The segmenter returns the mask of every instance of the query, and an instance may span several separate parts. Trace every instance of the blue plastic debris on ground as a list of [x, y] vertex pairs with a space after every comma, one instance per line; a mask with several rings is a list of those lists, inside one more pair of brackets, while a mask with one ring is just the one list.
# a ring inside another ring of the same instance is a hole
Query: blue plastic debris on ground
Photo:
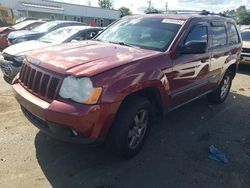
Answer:
[[225, 155], [225, 154], [218, 150], [215, 146], [212, 145], [209, 147], [210, 151], [210, 155], [208, 157], [213, 160], [219, 161], [224, 163], [228, 163], [229, 161]]

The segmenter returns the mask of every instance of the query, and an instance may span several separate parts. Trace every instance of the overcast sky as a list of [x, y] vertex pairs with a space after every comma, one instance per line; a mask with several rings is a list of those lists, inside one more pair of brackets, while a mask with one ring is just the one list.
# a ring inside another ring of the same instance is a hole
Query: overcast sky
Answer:
[[[152, 6], [156, 8], [156, 9], [165, 10], [165, 6], [167, 1], [168, 3], [168, 8], [171, 10], [201, 10], [205, 9], [211, 11], [217, 12], [221, 12], [224, 10], [230, 9], [234, 9], [241, 5], [246, 5], [248, 9], [250, 6], [247, 5], [250, 3], [250, 0], [166, 0], [152, 0]], [[143, 13], [144, 11], [148, 6], [148, 0], [113, 0], [114, 2], [114, 9], [118, 9], [123, 6], [127, 7], [131, 9], [133, 13]], [[90, 1], [92, 6], [98, 6], [98, 0], [57, 0], [57, 1], [61, 1], [80, 4], [87, 5], [89, 1]]]

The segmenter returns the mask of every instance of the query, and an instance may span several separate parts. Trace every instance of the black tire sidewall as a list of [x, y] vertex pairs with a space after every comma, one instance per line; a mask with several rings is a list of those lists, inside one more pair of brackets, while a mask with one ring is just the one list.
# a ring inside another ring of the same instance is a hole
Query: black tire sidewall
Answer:
[[[234, 75], [230, 72], [232, 71], [227, 70], [222, 79], [217, 89], [208, 95], [208, 97], [209, 101], [215, 104], [220, 104], [224, 102], [226, 100], [231, 88], [233, 76]], [[226, 95], [224, 96], [226, 97], [221, 98], [221, 89], [223, 85], [224, 81], [227, 76], [229, 76], [230, 80], [230, 85]]]
[[[122, 155], [125, 158], [130, 158], [137, 154], [141, 149], [149, 132], [150, 126], [152, 123], [153, 117], [153, 113], [150, 102], [146, 99], [142, 98], [137, 98], [137, 97], [133, 99], [128, 101], [123, 105], [119, 111], [117, 116], [111, 129], [109, 136], [110, 138], [108, 143], [114, 146], [114, 148], [118, 154]], [[146, 110], [148, 113], [148, 123], [146, 131], [144, 137], [136, 148], [132, 149], [128, 146], [128, 134], [132, 124], [136, 115], [140, 110]]]

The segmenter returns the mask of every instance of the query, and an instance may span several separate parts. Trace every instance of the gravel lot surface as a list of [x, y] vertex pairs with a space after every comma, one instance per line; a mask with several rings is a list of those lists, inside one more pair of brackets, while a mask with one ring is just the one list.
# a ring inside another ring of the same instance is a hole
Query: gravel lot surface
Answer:
[[[10, 85], [4, 82], [0, 73], [0, 187], [6, 188], [13, 187], [25, 188], [32, 187], [52, 187], [111, 188], [186, 188], [190, 187], [195, 188], [218, 188], [250, 188], [250, 66], [242, 66], [233, 83], [230, 95], [225, 103], [220, 105], [210, 105], [204, 97], [174, 111], [159, 119], [157, 124], [153, 126], [145, 146], [141, 152], [136, 157], [129, 161], [122, 160], [107, 151], [102, 146], [92, 147], [61, 142], [48, 137], [43, 134], [24, 118], [17, 103], [13, 97]], [[229, 160], [228, 165], [208, 159], [209, 145], [214, 145], [226, 154]]]

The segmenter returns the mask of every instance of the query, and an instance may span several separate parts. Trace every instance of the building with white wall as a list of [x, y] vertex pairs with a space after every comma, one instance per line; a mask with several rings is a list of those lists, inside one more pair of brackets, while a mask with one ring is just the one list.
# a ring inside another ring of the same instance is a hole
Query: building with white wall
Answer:
[[116, 20], [120, 17], [120, 11], [111, 9], [103, 9], [103, 8], [87, 6], [67, 3], [57, 2], [49, 0], [0, 0], [0, 3], [5, 6], [12, 8], [14, 13], [17, 18], [24, 17], [31, 17], [47, 19], [64, 20], [72, 20], [82, 22], [89, 24], [95, 22], [97, 26], [106, 26]]

